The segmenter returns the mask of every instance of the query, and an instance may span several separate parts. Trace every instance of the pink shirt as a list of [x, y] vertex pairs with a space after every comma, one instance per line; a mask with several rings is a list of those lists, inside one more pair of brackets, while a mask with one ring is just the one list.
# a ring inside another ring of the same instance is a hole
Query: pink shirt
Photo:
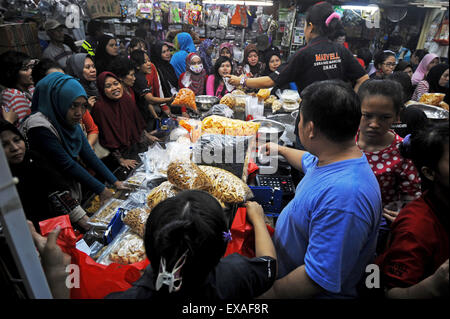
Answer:
[[[215, 75], [209, 75], [206, 85], [206, 94], [210, 96], [215, 96], [219, 98], [221, 98], [224, 96], [221, 94], [224, 88], [224, 84], [222, 83], [219, 85], [215, 93], [214, 90]], [[226, 88], [225, 91], [224, 95], [230, 93]]]
[[[383, 205], [400, 200], [404, 202], [408, 202], [418, 198], [421, 194], [421, 181], [417, 170], [411, 160], [403, 158], [400, 154], [399, 147], [403, 140], [400, 136], [391, 131], [395, 135], [394, 140], [390, 146], [382, 150], [375, 152], [364, 152], [371, 167], [379, 183], [381, 192]], [[359, 131], [356, 140], [358, 141], [359, 135]]]

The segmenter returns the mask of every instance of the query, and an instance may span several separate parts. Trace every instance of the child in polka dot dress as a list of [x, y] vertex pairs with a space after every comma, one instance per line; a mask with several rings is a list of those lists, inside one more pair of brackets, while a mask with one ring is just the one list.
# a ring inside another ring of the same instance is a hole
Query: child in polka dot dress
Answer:
[[[379, 183], [383, 202], [385, 208], [383, 216], [393, 222], [391, 210], [398, 211], [407, 203], [419, 197], [421, 193], [420, 177], [412, 161], [401, 156], [399, 146], [404, 140], [392, 130], [391, 126], [397, 118], [402, 105], [402, 89], [399, 83], [389, 80], [370, 80], [363, 83], [358, 92], [361, 102], [361, 116], [360, 129], [356, 137], [356, 143], [365, 154], [372, 169]], [[382, 221], [380, 238], [384, 229], [387, 233], [388, 229], [386, 221]]]

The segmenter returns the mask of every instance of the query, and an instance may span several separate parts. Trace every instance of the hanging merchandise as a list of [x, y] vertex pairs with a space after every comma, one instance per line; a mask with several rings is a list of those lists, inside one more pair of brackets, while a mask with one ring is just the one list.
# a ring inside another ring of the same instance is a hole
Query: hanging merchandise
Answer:
[[160, 7], [162, 11], [162, 12], [167, 13], [171, 12], [170, 11], [170, 7], [167, 3], [163, 2], [161, 4], [160, 2]]
[[191, 25], [198, 26], [201, 18], [202, 8], [202, 6], [200, 5], [194, 5], [190, 3], [187, 3], [186, 6], [186, 12], [185, 17], [187, 17], [187, 23]]
[[246, 12], [245, 6], [237, 5], [236, 8], [235, 12], [231, 20], [231, 25], [236, 26], [242, 27], [246, 28], [248, 25], [247, 10]]
[[125, 5], [121, 5], [121, 17], [122, 19], [126, 19], [128, 14], [128, 7]]
[[219, 10], [219, 24], [218, 22], [219, 28], [223, 28], [223, 29], [227, 28], [229, 24], [228, 15], [227, 13], [221, 12]]
[[439, 45], [448, 46], [449, 44], [449, 18], [444, 16], [441, 25], [438, 30], [434, 39], [435, 42], [441, 44]]
[[177, 24], [181, 23], [180, 12], [180, 11], [177, 4], [172, 4], [170, 8], [170, 10], [169, 23], [173, 24]]

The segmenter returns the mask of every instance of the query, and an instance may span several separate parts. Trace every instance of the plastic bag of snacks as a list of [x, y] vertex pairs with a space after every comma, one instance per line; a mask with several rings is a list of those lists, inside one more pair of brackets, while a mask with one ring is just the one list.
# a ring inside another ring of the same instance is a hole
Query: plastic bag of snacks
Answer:
[[129, 228], [126, 225], [101, 255], [97, 260], [97, 262], [104, 265], [108, 265], [112, 263], [118, 263], [124, 265], [132, 264], [141, 261], [145, 259], [145, 249], [143, 239], [131, 232]]
[[191, 90], [187, 88], [184, 88], [179, 91], [174, 100], [172, 103], [172, 105], [180, 106], [184, 106], [190, 108], [196, 112], [197, 112], [197, 107], [195, 99], [195, 93]]
[[150, 210], [152, 210], [158, 204], [168, 198], [175, 197], [179, 191], [174, 185], [167, 181], [161, 184], [150, 192], [147, 197], [147, 205]]
[[214, 115], [203, 119], [202, 124], [202, 129], [203, 133], [228, 135], [235, 136], [248, 136], [255, 135], [260, 127], [260, 123], [254, 122], [250, 122], [233, 119], [229, 119], [224, 117]]
[[221, 98], [220, 103], [221, 104], [227, 105], [228, 107], [232, 109], [234, 108], [236, 104], [236, 100], [234, 96], [231, 94], [227, 94]]
[[225, 170], [218, 168], [210, 166], [206, 166], [200, 165], [199, 167], [209, 178], [212, 182], [212, 186], [208, 192], [219, 200], [225, 203], [242, 203], [254, 196], [250, 188], [239, 178], [233, 174]]
[[269, 89], [260, 89], [257, 94], [257, 97], [263, 99], [261, 100], [265, 100], [269, 98], [270, 96], [271, 90]]
[[127, 212], [123, 218], [123, 222], [127, 225], [137, 234], [141, 237], [143, 238], [144, 237], [146, 221], [147, 221], [149, 214], [144, 208], [137, 208]]
[[178, 188], [184, 190], [189, 190], [194, 189], [203, 190], [207, 191], [212, 185], [210, 180], [206, 174], [201, 170], [199, 168], [196, 164], [191, 161], [182, 161], [176, 160], [169, 164], [167, 175], [168, 181], [170, 182]]
[[443, 101], [445, 96], [445, 94], [439, 93], [424, 93], [421, 97], [419, 101], [421, 103], [422, 103], [435, 106], [439, 106], [439, 103]]

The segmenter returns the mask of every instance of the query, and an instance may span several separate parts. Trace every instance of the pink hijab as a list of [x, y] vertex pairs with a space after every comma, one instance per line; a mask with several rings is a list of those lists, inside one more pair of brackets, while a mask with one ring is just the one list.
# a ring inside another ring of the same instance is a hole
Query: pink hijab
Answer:
[[425, 55], [418, 66], [412, 77], [412, 85], [416, 85], [426, 77], [428, 65], [432, 62], [430, 61], [434, 60], [435, 58], [439, 58], [436, 54], [430, 53], [426, 55]]

